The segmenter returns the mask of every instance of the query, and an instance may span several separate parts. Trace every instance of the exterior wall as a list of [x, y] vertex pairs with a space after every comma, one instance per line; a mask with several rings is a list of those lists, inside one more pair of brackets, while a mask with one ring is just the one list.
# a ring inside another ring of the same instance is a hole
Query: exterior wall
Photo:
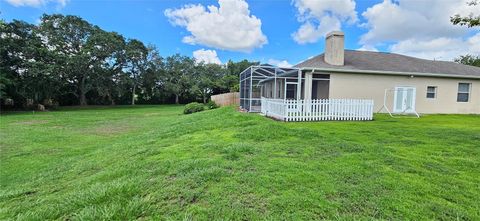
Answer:
[[[383, 105], [385, 89], [392, 89], [398, 86], [411, 86], [416, 88], [415, 110], [420, 113], [480, 114], [480, 80], [426, 77], [392, 76], [384, 75], [352, 74], [342, 73], [330, 74], [330, 98], [342, 98], [373, 99], [375, 104], [374, 111], [380, 110]], [[457, 102], [458, 83], [471, 83], [469, 102]], [[426, 97], [427, 86], [437, 86], [437, 91], [436, 98], [432, 99]], [[387, 101], [387, 106], [391, 112], [393, 108], [394, 93], [390, 91]], [[382, 112], [387, 112], [383, 109]]]
[[[329, 81], [327, 80], [313, 80], [319, 83], [315, 84], [317, 85], [316, 96], [317, 99], [328, 99], [329, 97]], [[264, 86], [262, 96], [268, 98], [274, 98], [274, 81], [269, 81], [264, 83]], [[276, 99], [283, 99], [285, 91], [284, 92], [285, 87], [283, 79], [277, 79], [277, 95]], [[304, 92], [305, 82], [306, 81], [302, 80], [301, 91], [300, 90], [301, 99], [304, 99]]]

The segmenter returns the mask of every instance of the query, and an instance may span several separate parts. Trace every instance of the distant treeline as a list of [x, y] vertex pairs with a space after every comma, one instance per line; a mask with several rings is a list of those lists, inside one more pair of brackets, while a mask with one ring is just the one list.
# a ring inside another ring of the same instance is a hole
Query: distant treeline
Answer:
[[162, 57], [154, 46], [147, 46], [137, 39], [127, 39], [118, 33], [105, 31], [79, 17], [56, 14], [52, 15], [43, 15], [38, 25], [31, 24], [17, 20], [9, 22], [0, 19], [0, 94], [2, 108], [31, 108], [41, 104], [48, 106], [63, 105], [93, 105], [183, 103], [194, 101], [205, 102], [211, 94], [238, 91], [238, 74], [250, 65], [258, 63], [246, 61], [236, 62], [229, 61], [224, 65], [198, 63], [193, 58], [177, 54], [166, 57]]

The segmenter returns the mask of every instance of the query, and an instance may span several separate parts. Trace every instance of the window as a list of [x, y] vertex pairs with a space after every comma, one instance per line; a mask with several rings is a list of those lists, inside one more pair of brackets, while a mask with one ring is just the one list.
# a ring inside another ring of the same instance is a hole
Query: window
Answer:
[[458, 85], [457, 102], [468, 102], [469, 100], [469, 96], [471, 84], [469, 83], [459, 83]]
[[436, 98], [437, 87], [435, 86], [427, 86], [427, 92], [426, 97], [432, 99]]

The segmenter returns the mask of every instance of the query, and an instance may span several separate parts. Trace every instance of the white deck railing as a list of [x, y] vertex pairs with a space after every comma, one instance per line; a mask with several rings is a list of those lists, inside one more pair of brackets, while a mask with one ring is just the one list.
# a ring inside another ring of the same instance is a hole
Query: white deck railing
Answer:
[[334, 120], [354, 120], [358, 121], [363, 120], [373, 120], [373, 100], [355, 99], [330, 99], [308, 100], [294, 100], [272, 99], [262, 98], [261, 112], [267, 116], [286, 121], [311, 121]]

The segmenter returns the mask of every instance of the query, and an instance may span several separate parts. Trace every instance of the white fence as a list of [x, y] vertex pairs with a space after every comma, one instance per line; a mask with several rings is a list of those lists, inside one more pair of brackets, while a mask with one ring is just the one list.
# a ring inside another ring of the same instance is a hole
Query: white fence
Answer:
[[311, 121], [334, 120], [354, 120], [358, 121], [365, 120], [373, 120], [373, 100], [355, 99], [330, 99], [308, 100], [294, 100], [272, 99], [262, 98], [261, 112], [267, 116], [286, 121]]

